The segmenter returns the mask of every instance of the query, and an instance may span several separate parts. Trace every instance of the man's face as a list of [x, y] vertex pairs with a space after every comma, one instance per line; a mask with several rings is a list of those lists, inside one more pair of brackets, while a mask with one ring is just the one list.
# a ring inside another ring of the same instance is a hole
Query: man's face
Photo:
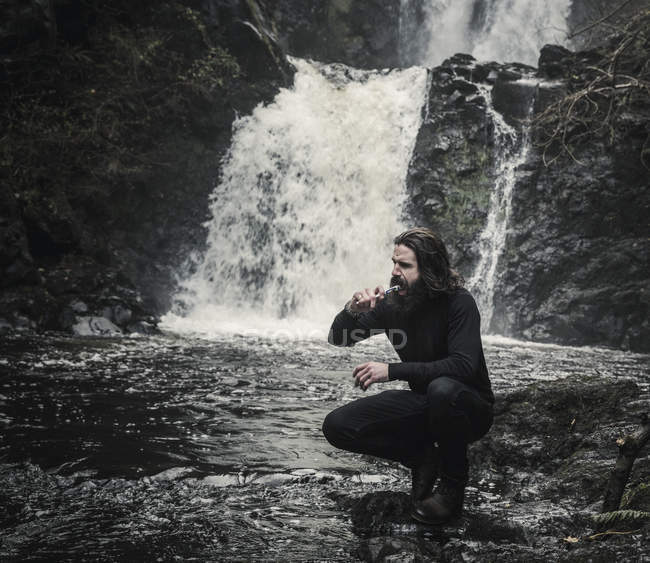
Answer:
[[420, 278], [416, 255], [413, 250], [403, 245], [396, 245], [393, 253], [392, 260], [394, 265], [391, 275], [391, 286], [400, 284], [401, 288], [397, 293], [403, 296], [407, 294], [407, 290], [412, 287]]

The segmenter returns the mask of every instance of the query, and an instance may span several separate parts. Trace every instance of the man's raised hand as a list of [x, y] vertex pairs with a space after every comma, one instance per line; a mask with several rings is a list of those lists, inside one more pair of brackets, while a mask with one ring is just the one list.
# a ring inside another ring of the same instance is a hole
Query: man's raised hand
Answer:
[[374, 383], [376, 383], [388, 381], [388, 364], [379, 362], [366, 362], [355, 367], [352, 374], [355, 379], [355, 386], [359, 386], [362, 390], [366, 390]]
[[366, 312], [374, 308], [378, 302], [385, 298], [385, 291], [382, 286], [378, 286], [373, 290], [368, 288], [355, 292], [352, 299], [349, 303], [350, 310], [357, 312]]

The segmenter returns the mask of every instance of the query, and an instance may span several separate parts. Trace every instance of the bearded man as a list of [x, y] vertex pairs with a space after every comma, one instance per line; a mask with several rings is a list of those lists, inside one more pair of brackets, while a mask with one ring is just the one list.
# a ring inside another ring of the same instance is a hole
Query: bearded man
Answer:
[[494, 400], [481, 342], [479, 313], [473, 297], [463, 287], [462, 277], [451, 268], [447, 250], [439, 235], [427, 229], [414, 228], [395, 237], [391, 286], [399, 285], [399, 290], [386, 296], [382, 286], [356, 292], [333, 321], [328, 340], [337, 346], [350, 346], [378, 332], [386, 333], [402, 361], [389, 364], [371, 361], [356, 366], [352, 374], [356, 385], [365, 391], [372, 385], [392, 380], [406, 380], [411, 390], [389, 390], [353, 401], [329, 413], [323, 422], [323, 432], [328, 441], [337, 448], [397, 461], [411, 469], [412, 518], [427, 524], [440, 524], [460, 515], [468, 476], [467, 446], [486, 434], [492, 424]]

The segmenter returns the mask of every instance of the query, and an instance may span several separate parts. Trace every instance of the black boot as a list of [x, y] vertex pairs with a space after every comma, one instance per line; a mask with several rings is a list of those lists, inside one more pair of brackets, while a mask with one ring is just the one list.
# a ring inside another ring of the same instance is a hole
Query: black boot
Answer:
[[458, 480], [452, 479], [442, 476], [440, 481], [433, 494], [421, 501], [416, 503], [411, 513], [412, 518], [420, 522], [432, 525], [444, 523], [460, 515], [462, 510], [466, 480]]
[[438, 476], [439, 468], [439, 458], [437, 449], [433, 444], [425, 450], [421, 459], [411, 469], [412, 484], [411, 491], [411, 499], [413, 503], [423, 500], [431, 494], [435, 482]]

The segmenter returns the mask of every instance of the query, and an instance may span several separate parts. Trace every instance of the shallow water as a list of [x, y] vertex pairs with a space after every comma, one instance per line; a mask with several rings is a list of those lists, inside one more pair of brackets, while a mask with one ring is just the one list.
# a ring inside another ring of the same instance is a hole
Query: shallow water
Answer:
[[[230, 334], [206, 339], [170, 335], [144, 338], [84, 339], [56, 337], [4, 337], [0, 346], [0, 492], [0, 559], [144, 559], [223, 560], [280, 559], [350, 560], [360, 542], [353, 532], [348, 515], [337, 502], [340, 495], [360, 496], [378, 490], [406, 491], [409, 485], [406, 471], [396, 465], [332, 449], [319, 430], [326, 412], [362, 393], [352, 385], [351, 370], [355, 364], [372, 359], [391, 361], [397, 357], [381, 336], [351, 349], [337, 349], [317, 340], [283, 340]], [[486, 341], [486, 357], [496, 392], [508, 391], [535, 381], [568, 378], [578, 375], [633, 379], [641, 385], [640, 405], [648, 402], [648, 357], [609, 350], [536, 345], [495, 338]], [[468, 491], [476, 502], [500, 507], [499, 488], [484, 482], [483, 493]], [[398, 533], [414, 533], [415, 525]], [[380, 389], [403, 386], [393, 382]]]

